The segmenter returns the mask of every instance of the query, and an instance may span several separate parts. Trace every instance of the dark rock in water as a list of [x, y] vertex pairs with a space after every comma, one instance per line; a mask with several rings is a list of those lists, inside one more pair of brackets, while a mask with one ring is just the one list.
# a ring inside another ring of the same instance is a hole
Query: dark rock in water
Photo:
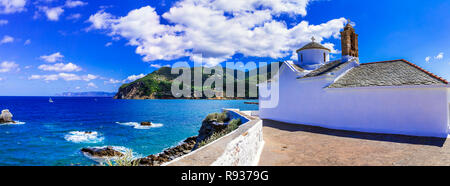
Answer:
[[152, 126], [152, 123], [150, 122], [141, 122], [141, 126]]
[[100, 148], [82, 148], [81, 151], [90, 155], [90, 156], [103, 157], [110, 157], [119, 156], [123, 156], [124, 154], [118, 151], [113, 149], [113, 147], [109, 146], [108, 147]]
[[140, 165], [149, 166], [158, 166], [165, 163], [182, 156], [191, 152], [196, 142], [197, 136], [192, 136], [194, 137], [188, 137], [185, 141], [184, 139], [183, 143], [175, 147], [169, 148], [165, 150], [159, 154], [154, 155], [150, 155], [144, 158], [140, 158], [134, 161], [138, 161]]

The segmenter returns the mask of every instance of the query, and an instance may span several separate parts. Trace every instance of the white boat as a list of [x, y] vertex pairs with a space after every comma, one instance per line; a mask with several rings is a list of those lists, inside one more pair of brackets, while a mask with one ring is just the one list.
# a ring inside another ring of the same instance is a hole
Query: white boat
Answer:
[[50, 98], [49, 97], [49, 102], [51, 103], [55, 102]]

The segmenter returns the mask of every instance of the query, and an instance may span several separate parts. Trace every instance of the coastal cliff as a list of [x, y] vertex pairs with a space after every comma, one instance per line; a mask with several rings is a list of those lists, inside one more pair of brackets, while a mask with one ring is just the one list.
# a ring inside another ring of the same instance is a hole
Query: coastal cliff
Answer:
[[[179, 99], [173, 96], [171, 90], [172, 82], [180, 75], [176, 74], [171, 74], [172, 68], [168, 67], [163, 67], [149, 74], [142, 78], [130, 83], [124, 84], [120, 87], [117, 93], [114, 97], [116, 99]], [[245, 97], [232, 97], [234, 98], [216, 97], [211, 98], [203, 97], [195, 97], [192, 94], [190, 98], [182, 97], [181, 99], [255, 99], [259, 96], [250, 97], [249, 92], [249, 86], [257, 86], [248, 82], [255, 82], [259, 78], [256, 76], [265, 76], [269, 79], [271, 77], [270, 66], [265, 66], [252, 70], [256, 70], [258, 75], [249, 77], [250, 71], [245, 72], [245, 80], [239, 80], [241, 81], [245, 81], [246, 90]], [[227, 90], [227, 86], [226, 81], [227, 77], [232, 77], [235, 81], [235, 85], [234, 95], [237, 95], [236, 90], [238, 80], [237, 76], [238, 72], [243, 72], [236, 70], [231, 70], [232, 73], [227, 74], [227, 69], [223, 68], [224, 75], [223, 76], [224, 83], [223, 84], [224, 86], [223, 91]], [[202, 83], [209, 78], [212, 74], [202, 74]], [[191, 69], [192, 73], [191, 74], [192, 85], [194, 85], [194, 77], [193, 73], [195, 69], [201, 67], [196, 67]], [[268, 73], [259, 74], [261, 68], [268, 68]], [[202, 89], [204, 87], [192, 87], [191, 93]], [[226, 91], [222, 94], [226, 95]]]
[[171, 91], [171, 83], [177, 76], [171, 74], [171, 68], [167, 67], [163, 67], [149, 74], [142, 78], [130, 83], [124, 84], [120, 87], [117, 93], [114, 97], [116, 99], [168, 99], [172, 98]]

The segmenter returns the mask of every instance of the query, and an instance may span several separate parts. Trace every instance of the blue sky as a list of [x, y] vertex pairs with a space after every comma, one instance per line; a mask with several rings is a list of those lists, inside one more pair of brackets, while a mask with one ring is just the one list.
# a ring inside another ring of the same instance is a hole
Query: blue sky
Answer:
[[355, 28], [359, 36], [360, 59], [362, 63], [395, 59], [406, 59], [446, 79], [450, 79], [450, 18], [450, 1], [437, 0], [431, 1], [421, 1], [417, 0], [403, 1], [381, 0], [376, 1], [330, 0], [309, 1], [305, 0], [273, 1], [260, 1], [252, 0], [231, 2], [222, 0], [136, 1], [111, 0], [107, 1], [43, 0], [0, 0], [0, 87], [0, 96], [44, 96], [69, 91], [116, 91], [120, 85], [155, 70], [159, 67], [179, 61], [195, 61], [195, 55], [202, 54], [208, 64], [212, 65], [227, 61], [263, 61], [267, 62], [294, 59], [291, 52], [307, 43], [312, 36], [335, 51], [334, 57], [339, 59], [340, 43], [338, 34], [348, 18], [355, 23]]

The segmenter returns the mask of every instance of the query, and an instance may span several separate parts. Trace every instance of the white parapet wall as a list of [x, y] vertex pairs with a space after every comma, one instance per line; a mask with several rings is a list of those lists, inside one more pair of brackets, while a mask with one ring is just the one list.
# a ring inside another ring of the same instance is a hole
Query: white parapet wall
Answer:
[[219, 157], [218, 157], [216, 161], [211, 164], [213, 166], [254, 166], [258, 165], [260, 156], [264, 145], [262, 129], [262, 121], [260, 121], [247, 130], [246, 132], [229, 142], [224, 153]]
[[233, 115], [248, 119], [248, 122], [242, 124], [239, 128], [215, 141], [204, 146], [186, 155], [165, 164], [162, 166], [254, 166], [258, 165], [261, 153], [264, 146], [263, 133], [263, 126], [262, 122], [259, 118], [247, 115], [245, 111], [242, 112], [235, 109], [225, 109]]

